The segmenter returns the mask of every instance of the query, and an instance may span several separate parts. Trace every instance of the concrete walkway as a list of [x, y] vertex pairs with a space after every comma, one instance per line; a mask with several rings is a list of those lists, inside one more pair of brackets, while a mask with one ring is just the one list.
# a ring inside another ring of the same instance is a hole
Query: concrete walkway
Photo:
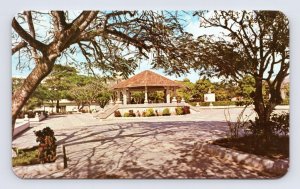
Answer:
[[[66, 148], [68, 160], [68, 168], [62, 171], [47, 173], [41, 173], [37, 175], [26, 173], [26, 178], [272, 178], [273, 176], [266, 173], [256, 171], [249, 167], [245, 167], [232, 162], [227, 162], [223, 160], [195, 150], [194, 143], [200, 141], [214, 140], [221, 137], [225, 137], [228, 130], [224, 117], [224, 110], [204, 110], [200, 113], [182, 116], [142, 118], [122, 118], [103, 121], [95, 119], [89, 114], [75, 114], [60, 116], [53, 116], [42, 122], [34, 125], [31, 129], [24, 133], [13, 141], [13, 145], [20, 148], [32, 146], [36, 145], [33, 130], [41, 129], [47, 126], [51, 127], [55, 131], [58, 145], [64, 144]], [[232, 117], [236, 117], [240, 110], [232, 109], [230, 113]]]

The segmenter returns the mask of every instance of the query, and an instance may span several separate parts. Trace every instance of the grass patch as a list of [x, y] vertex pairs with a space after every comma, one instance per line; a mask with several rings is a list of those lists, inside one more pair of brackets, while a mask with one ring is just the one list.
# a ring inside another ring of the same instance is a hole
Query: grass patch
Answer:
[[19, 149], [17, 153], [17, 157], [13, 157], [12, 160], [12, 165], [13, 167], [18, 166], [22, 166], [38, 164], [40, 163], [38, 157], [38, 152], [37, 147], [32, 147], [34, 148], [26, 149]]
[[240, 151], [257, 155], [265, 156], [272, 159], [284, 159], [289, 157], [289, 137], [287, 136], [274, 137], [271, 143], [267, 145], [262, 145], [263, 143], [259, 141], [256, 137], [252, 136], [243, 136], [245, 137], [233, 138], [225, 138], [219, 139], [213, 142], [213, 144], [221, 146], [227, 148], [229, 148]]

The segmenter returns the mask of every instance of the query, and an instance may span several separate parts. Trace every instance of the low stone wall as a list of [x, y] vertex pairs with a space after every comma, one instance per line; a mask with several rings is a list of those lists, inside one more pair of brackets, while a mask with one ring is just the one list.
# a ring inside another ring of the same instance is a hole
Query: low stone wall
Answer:
[[18, 120], [17, 118], [16, 123], [13, 135], [14, 137], [16, 136], [30, 127], [30, 122], [28, 121]]
[[203, 151], [215, 156], [219, 156], [221, 158], [241, 164], [247, 165], [248, 166], [259, 171], [264, 171], [275, 174], [279, 176], [282, 176], [287, 173], [289, 166], [289, 161], [287, 160], [273, 160], [255, 155], [242, 152], [226, 148], [208, 143], [197, 142], [196, 144], [195, 142], [195, 150], [198, 150]]

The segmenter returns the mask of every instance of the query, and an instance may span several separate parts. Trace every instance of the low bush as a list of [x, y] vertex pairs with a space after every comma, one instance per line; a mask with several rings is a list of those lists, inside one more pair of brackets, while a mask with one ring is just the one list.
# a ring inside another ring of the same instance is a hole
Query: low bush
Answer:
[[28, 116], [28, 118], [35, 118], [35, 113], [32, 111], [30, 111], [26, 113]]
[[241, 106], [250, 105], [252, 102], [249, 100], [245, 100], [241, 101], [235, 101], [235, 105], [237, 106]]
[[130, 117], [128, 112], [125, 112], [123, 116], [124, 117]]
[[33, 112], [35, 113], [34, 114], [38, 113], [40, 116], [43, 112], [43, 115], [45, 115], [45, 117], [48, 117], [48, 111], [38, 110]]
[[51, 128], [47, 127], [41, 130], [35, 131], [34, 132], [34, 133], [36, 137], [36, 142], [38, 142], [39, 143], [38, 148], [38, 158], [41, 163], [45, 163], [52, 162], [56, 160], [56, 147], [57, 147], [56, 143], [56, 139], [54, 135], [54, 131]]
[[[236, 105], [236, 102], [232, 101], [216, 101], [211, 103], [215, 106], [225, 106]], [[209, 106], [210, 104], [210, 102], [198, 102], [200, 106]], [[196, 106], [197, 102], [190, 102], [188, 103], [192, 106]]]
[[31, 111], [29, 111], [23, 112], [23, 111], [19, 113], [17, 117], [19, 119], [24, 119], [26, 114], [27, 114], [28, 118], [34, 118], [35, 116], [35, 112]]
[[[214, 104], [212, 105], [217, 106], [226, 106], [235, 105], [235, 102], [233, 101], [217, 101], [212, 103]], [[211, 103], [208, 103], [208, 107], [209, 105]]]
[[145, 117], [148, 117], [155, 116], [154, 110], [152, 108], [148, 108], [150, 109], [147, 109], [145, 113]]
[[114, 116], [117, 117], [122, 117], [120, 111], [116, 110], [114, 113]]
[[164, 108], [166, 109], [163, 109], [162, 115], [165, 116], [170, 116], [171, 115], [170, 110], [169, 108]]
[[132, 111], [134, 110], [129, 110], [129, 117], [136, 117], [136, 114]]
[[[192, 106], [196, 106], [197, 104], [197, 102], [188, 102], [188, 104]], [[200, 106], [200, 103], [199, 104]]]
[[190, 114], [190, 107], [188, 106], [184, 106], [183, 109], [183, 114]]
[[[268, 124], [267, 122], [270, 132], [270, 136], [279, 136], [283, 135], [287, 136], [289, 133], [289, 113], [283, 112], [281, 114], [277, 114], [275, 113], [271, 114], [270, 120]], [[263, 134], [264, 125], [263, 127], [259, 122], [258, 118], [255, 118], [255, 122], [250, 120], [251, 125], [250, 123], [249, 129], [252, 135], [258, 136]]]
[[87, 113], [87, 111], [83, 109], [79, 111], [82, 113]]
[[289, 105], [289, 99], [287, 98], [285, 99], [284, 99], [280, 105]]
[[241, 151], [248, 153], [259, 155], [266, 156], [273, 159], [284, 159], [289, 157], [289, 137], [285, 136], [281, 136], [281, 137], [276, 136], [272, 138], [272, 142], [267, 145], [266, 144], [262, 144], [260, 140], [255, 136], [251, 135], [247, 136], [245, 136], [237, 138], [224, 138], [218, 139], [215, 141], [213, 141], [213, 144], [222, 146], [223, 147]]
[[183, 107], [177, 107], [175, 108], [176, 114], [177, 115], [183, 115], [184, 114]]
[[273, 132], [276, 135], [283, 135], [287, 136], [289, 133], [289, 113], [285, 112], [283, 112], [280, 114], [273, 113], [270, 118]]

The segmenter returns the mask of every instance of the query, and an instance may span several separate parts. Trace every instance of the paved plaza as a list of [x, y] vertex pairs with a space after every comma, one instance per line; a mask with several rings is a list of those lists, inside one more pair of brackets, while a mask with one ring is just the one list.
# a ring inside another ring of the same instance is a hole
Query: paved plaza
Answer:
[[[50, 116], [49, 118], [39, 123], [34, 123], [30, 129], [16, 138], [13, 142], [13, 146], [20, 148], [37, 145], [33, 131], [41, 129], [48, 126], [54, 130], [58, 146], [65, 145], [68, 159], [68, 168], [60, 171], [36, 174], [36, 173], [25, 172], [18, 175], [19, 177], [30, 178], [269, 178], [273, 176], [263, 172], [257, 171], [249, 167], [243, 166], [230, 161], [226, 161], [202, 152], [195, 150], [194, 146], [195, 142], [204, 142], [227, 136], [228, 132], [226, 121], [224, 118], [224, 109], [204, 109], [198, 113], [181, 116], [138, 118], [118, 118], [106, 120], [95, 119], [91, 114], [77, 114]], [[235, 118], [242, 109], [240, 108], [230, 109], [231, 118]], [[247, 109], [246, 114], [250, 115], [253, 110]]]

